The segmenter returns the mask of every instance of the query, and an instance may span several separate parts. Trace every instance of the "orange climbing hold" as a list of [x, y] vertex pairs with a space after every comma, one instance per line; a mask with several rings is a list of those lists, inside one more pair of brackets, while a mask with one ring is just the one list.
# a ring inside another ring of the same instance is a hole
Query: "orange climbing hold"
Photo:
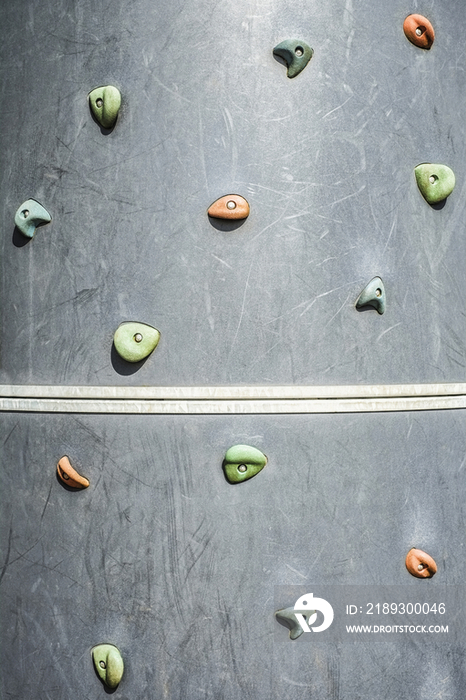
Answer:
[[81, 489], [87, 488], [89, 485], [89, 481], [78, 473], [71, 465], [68, 456], [63, 456], [59, 461], [57, 465], [57, 470], [60, 480], [66, 485], [70, 487]]
[[406, 567], [410, 574], [419, 578], [431, 578], [437, 571], [437, 566], [433, 558], [429, 555], [421, 550], [414, 548], [412, 548], [408, 553], [405, 561]]
[[409, 41], [420, 48], [426, 49], [430, 49], [434, 41], [435, 34], [433, 26], [428, 19], [418, 14], [413, 14], [406, 17], [403, 26], [404, 32]]
[[230, 195], [226, 195], [216, 200], [208, 209], [207, 213], [210, 217], [222, 219], [234, 220], [238, 220], [247, 218], [250, 212], [250, 208], [246, 199], [239, 195], [234, 194]]

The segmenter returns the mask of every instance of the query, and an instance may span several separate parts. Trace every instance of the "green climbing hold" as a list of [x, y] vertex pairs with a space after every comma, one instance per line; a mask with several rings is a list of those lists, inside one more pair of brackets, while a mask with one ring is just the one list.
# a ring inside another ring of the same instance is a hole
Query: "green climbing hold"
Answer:
[[118, 648], [110, 644], [102, 644], [92, 648], [92, 655], [96, 671], [99, 677], [107, 687], [112, 689], [118, 686], [122, 677], [124, 669], [124, 663]]
[[236, 445], [229, 448], [225, 455], [223, 466], [226, 478], [231, 483], [239, 483], [247, 480], [253, 477], [263, 469], [267, 462], [267, 457], [259, 450], [253, 447], [245, 445]]
[[156, 329], [146, 324], [137, 322], [123, 322], [117, 329], [114, 335], [114, 346], [119, 355], [128, 362], [138, 362], [150, 355], [157, 346], [160, 338], [160, 332]]
[[50, 222], [52, 217], [40, 203], [33, 199], [27, 199], [18, 209], [15, 215], [15, 224], [20, 231], [28, 238], [33, 238], [37, 227]]
[[433, 204], [438, 203], [446, 199], [452, 192], [455, 186], [455, 176], [453, 171], [446, 165], [438, 164], [422, 163], [415, 168], [415, 173], [417, 184], [423, 196], [429, 204]]
[[290, 79], [296, 76], [307, 66], [313, 55], [313, 49], [304, 42], [296, 39], [287, 39], [276, 46], [273, 50], [273, 54], [282, 58], [285, 62], [287, 66], [287, 75]]
[[376, 309], [381, 316], [384, 313], [386, 304], [385, 288], [382, 279], [379, 277], [375, 277], [365, 287], [360, 294], [356, 302], [356, 308], [359, 309], [365, 307], [370, 306]]
[[96, 88], [90, 92], [88, 97], [90, 108], [95, 118], [101, 126], [107, 129], [112, 129], [116, 122], [121, 102], [121, 95], [118, 89], [110, 85]]

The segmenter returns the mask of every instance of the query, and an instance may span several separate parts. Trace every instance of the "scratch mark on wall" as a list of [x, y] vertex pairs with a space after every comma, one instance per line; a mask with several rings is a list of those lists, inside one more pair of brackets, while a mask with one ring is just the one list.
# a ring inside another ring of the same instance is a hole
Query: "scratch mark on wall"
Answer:
[[205, 182], [206, 191], [210, 193], [207, 174], [207, 170], [205, 158], [205, 150], [203, 134], [203, 121], [202, 116], [201, 105], [199, 102], [198, 107], [198, 121], [199, 131], [198, 129], [199, 137], [199, 146], [198, 150], [203, 173]]
[[240, 316], [237, 327], [234, 337], [232, 341], [232, 347], [235, 342], [237, 337], [242, 320], [244, 314], [245, 302], [248, 288], [249, 284], [250, 275], [252, 270], [252, 267], [255, 261], [252, 259], [250, 264], [248, 274], [245, 285]]
[[342, 108], [348, 101], [352, 99], [353, 95], [349, 95], [351, 96], [349, 97], [340, 105], [331, 110], [323, 116], [321, 117], [322, 121], [324, 119], [336, 111]]
[[301, 683], [284, 676], [282, 676], [282, 681], [293, 686], [295, 686], [305, 688], [311, 688], [311, 683]]
[[3, 445], [5, 446], [10, 437], [16, 428], [17, 428], [18, 424], [17, 422], [10, 431], [5, 439], [4, 438]]
[[233, 270], [233, 267], [231, 266], [223, 260], [217, 256], [215, 254], [211, 253], [212, 257], [213, 257], [228, 268], [232, 270]]
[[46, 502], [43, 509], [41, 516], [41, 522], [42, 520], [46, 509], [49, 502], [52, 489], [53, 482], [51, 482], [51, 483], [47, 497]]
[[329, 320], [325, 325], [325, 328], [331, 323], [347, 304], [350, 298], [351, 294], [352, 293], [349, 293], [346, 298], [342, 305], [340, 307], [336, 312]]
[[377, 342], [387, 333], [394, 328], [395, 328], [403, 323], [401, 321], [393, 326], [385, 330], [376, 338], [376, 342]]
[[352, 193], [340, 199], [334, 201], [324, 206], [333, 206], [348, 199], [359, 195], [366, 187], [366, 185], [362, 185], [357, 192]]
[[272, 222], [261, 230], [258, 234], [251, 239], [253, 241], [257, 239], [260, 236], [267, 230], [272, 227], [280, 221], [283, 217], [283, 213]]
[[163, 83], [156, 77], [154, 73], [152, 73], [152, 77], [155, 82], [157, 83], [164, 89], [179, 99], [191, 105], [191, 101], [178, 93], [176, 90], [171, 89]]
[[119, 161], [113, 162], [111, 164], [98, 168], [91, 170], [89, 174], [92, 174], [106, 170], [110, 168], [115, 168], [132, 160], [137, 159], [141, 159], [142, 156], [147, 156], [147, 154], [153, 151], [163, 143], [160, 141], [152, 146], [151, 148], [146, 148], [142, 151], [130, 156], [128, 156]]
[[286, 564], [287, 569], [288, 568], [299, 576], [305, 579], [307, 578], [307, 576], [298, 571], [292, 567], [288, 564]]
[[53, 570], [49, 567], [47, 567], [39, 562], [31, 562], [26, 556], [28, 552], [35, 548], [38, 543], [42, 538], [42, 537], [35, 541], [33, 545], [23, 553], [19, 554], [14, 560], [9, 561], [10, 548], [10, 542], [12, 534], [12, 530], [10, 525], [9, 542], [7, 552], [7, 559], [0, 575], [0, 583], [2, 579], [5, 572], [7, 568], [17, 561], [23, 559], [37, 565], [44, 566], [48, 569]]
[[395, 212], [395, 216], [387, 239], [383, 252], [384, 254], [386, 251], [396, 224], [397, 222], [397, 215]]
[[300, 315], [300, 317], [304, 315], [314, 304], [319, 298], [324, 297], [332, 293], [350, 285], [355, 285], [355, 281], [342, 285], [326, 292], [320, 294], [315, 297], [306, 307], [302, 312]]
[[8, 543], [6, 556], [4, 566], [3, 564], [2, 570], [0, 574], [0, 584], [6, 571], [9, 565], [9, 561], [11, 549], [12, 531], [12, 527], [10, 523], [9, 535], [8, 538]]

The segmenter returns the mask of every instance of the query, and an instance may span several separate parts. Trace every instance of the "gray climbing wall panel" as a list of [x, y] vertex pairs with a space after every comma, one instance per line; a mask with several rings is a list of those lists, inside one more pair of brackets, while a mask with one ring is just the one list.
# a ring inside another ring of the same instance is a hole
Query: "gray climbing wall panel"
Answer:
[[[379, 644], [307, 645], [287, 640], [275, 642], [274, 586], [287, 584], [338, 585], [368, 584], [442, 587], [464, 583], [464, 511], [465, 485], [462, 461], [466, 446], [465, 411], [342, 416], [99, 416], [5, 415], [6, 439], [1, 481], [3, 529], [10, 534], [2, 579], [3, 633], [3, 697], [21, 698], [105, 696], [91, 666], [90, 647], [104, 641], [118, 645], [125, 660], [125, 673], [116, 698], [253, 698], [260, 700], [309, 697], [370, 699], [382, 693], [389, 700], [434, 696], [461, 699], [464, 686], [464, 649], [445, 643], [443, 647], [410, 638]], [[229, 485], [220, 465], [232, 438], [256, 445], [267, 453], [269, 463], [258, 476], [240, 485]], [[62, 454], [70, 454], [92, 484], [83, 492], [66, 491], [56, 478], [55, 465]], [[438, 573], [429, 581], [415, 579], [407, 573], [403, 560], [412, 545], [427, 549], [438, 563]]]
[[[116, 1], [106, 6], [89, 0], [16, 1], [1, 7], [1, 299], [0, 384], [160, 386], [465, 382], [466, 318], [464, 311], [466, 148], [463, 0], [446, 4], [339, 0], [156, 2], [146, 0]], [[274, 590], [277, 585], [392, 584], [437, 588], [464, 583], [465, 411], [289, 416], [154, 416], [2, 414], [1, 525], [2, 698], [103, 698], [106, 692], [92, 669], [91, 647], [104, 641], [119, 646], [126, 672], [114, 697], [244, 700], [324, 698], [351, 700], [434, 698], [462, 700], [465, 685], [464, 646], [420, 644], [407, 637], [395, 643], [314, 646], [275, 641]], [[112, 349], [113, 333], [123, 321], [142, 321], [161, 330], [160, 345], [143, 364], [127, 365]], [[254, 444], [269, 457], [264, 471], [243, 485], [229, 486], [220, 467], [226, 449], [236, 443]], [[423, 161], [447, 164], [456, 174], [456, 187], [442, 208], [429, 206], [417, 187], [413, 168]], [[122, 92], [122, 104], [115, 130], [103, 132], [90, 114], [86, 96], [94, 87], [111, 84]], [[271, 49], [287, 38], [303, 39], [315, 53], [301, 74], [291, 80]], [[243, 195], [251, 206], [250, 216], [239, 226], [207, 219], [206, 210], [217, 198], [230, 193]], [[32, 196], [53, 215], [29, 242], [13, 227], [16, 208]], [[437, 37], [430, 52], [417, 49], [403, 36], [403, 21], [410, 12], [421, 12], [431, 19]], [[425, 547], [440, 567], [434, 579], [422, 582], [408, 575], [403, 561], [410, 546]], [[387, 302], [384, 315], [353, 307], [363, 287], [377, 274], [384, 280]], [[91, 485], [79, 494], [64, 489], [56, 477], [56, 462], [66, 453]]]
[[[89, 1], [55, 0], [41, 9], [28, 0], [3, 7], [2, 56], [3, 90], [2, 146], [4, 157], [0, 181], [2, 244], [2, 343], [1, 382], [68, 384], [376, 383], [463, 381], [466, 331], [463, 298], [466, 247], [464, 201], [466, 150], [465, 101], [463, 0], [423, 7], [436, 29], [436, 40], [430, 52], [416, 48], [403, 36], [403, 19], [416, 8], [405, 2], [290, 2], [150, 2], [146, 0], [113, 3], [107, 10]], [[113, 332], [123, 320], [143, 321], [158, 328], [163, 336], [155, 355], [131, 375], [111, 353]], [[441, 211], [425, 203], [416, 185], [413, 168], [424, 160], [451, 166], [458, 184]], [[91, 117], [86, 96], [92, 88], [107, 83], [120, 88], [123, 101], [115, 130], [105, 135]], [[54, 217], [32, 242], [18, 249], [13, 221], [16, 208], [28, 197], [36, 197]], [[251, 204], [251, 216], [236, 230], [219, 230], [209, 222], [205, 211], [218, 196], [238, 192]], [[277, 42], [293, 36], [307, 40], [316, 53], [304, 71], [291, 81], [271, 53]], [[366, 282], [380, 274], [387, 288], [387, 309], [383, 317], [354, 311], [354, 303]]]

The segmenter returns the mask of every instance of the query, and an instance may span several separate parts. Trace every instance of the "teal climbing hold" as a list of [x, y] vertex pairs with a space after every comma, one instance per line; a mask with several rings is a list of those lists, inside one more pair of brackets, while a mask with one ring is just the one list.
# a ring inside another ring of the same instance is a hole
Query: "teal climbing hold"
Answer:
[[[296, 616], [296, 611], [294, 607], [289, 607], [275, 612], [275, 616], [278, 622], [290, 630], [289, 635], [290, 639], [294, 640], [300, 637], [304, 631], [301, 625], [300, 625]], [[307, 610], [305, 611], [299, 611], [303, 616], [306, 622], [308, 624], [311, 617], [312, 619], [316, 612], [315, 610]]]
[[287, 75], [289, 78], [293, 78], [299, 74], [307, 65], [313, 56], [313, 49], [304, 42], [300, 40], [292, 39], [288, 39], [275, 46], [273, 50], [273, 54], [282, 58], [285, 62], [287, 66]]
[[361, 292], [356, 302], [356, 308], [358, 309], [369, 306], [375, 308], [381, 316], [385, 312], [386, 303], [385, 288], [382, 279], [379, 277], [374, 277]]
[[28, 199], [19, 207], [15, 215], [15, 224], [20, 231], [28, 238], [33, 238], [37, 227], [50, 222], [51, 221], [51, 217], [47, 210], [38, 202], [33, 199]]

